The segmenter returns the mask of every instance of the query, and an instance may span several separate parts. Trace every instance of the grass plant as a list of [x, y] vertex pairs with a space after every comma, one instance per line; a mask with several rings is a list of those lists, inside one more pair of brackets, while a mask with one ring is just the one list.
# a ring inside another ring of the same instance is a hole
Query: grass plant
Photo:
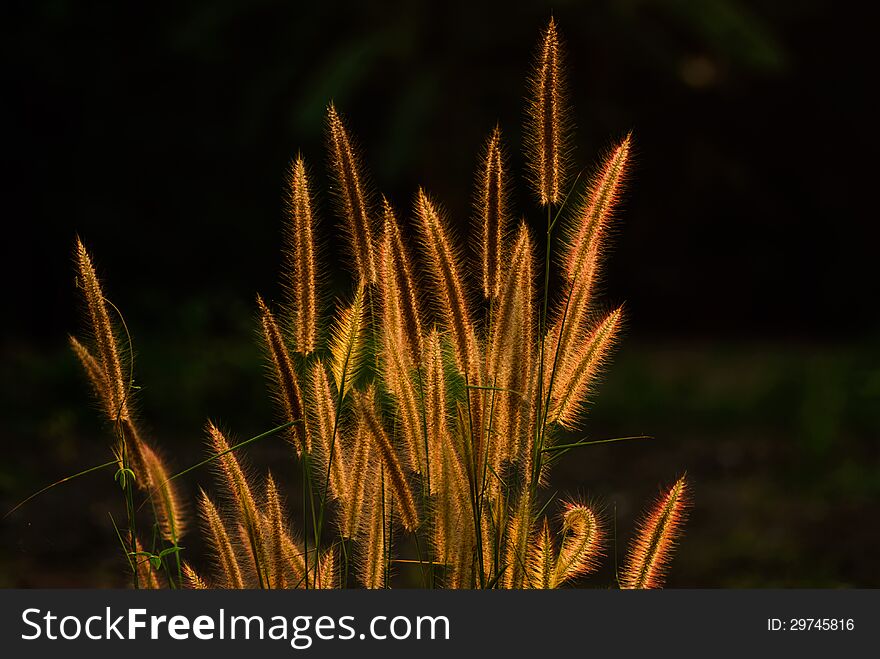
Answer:
[[[349, 125], [332, 102], [327, 109], [326, 128], [331, 186], [353, 276], [351, 293], [327, 319], [317, 238], [321, 231], [306, 161], [297, 154], [286, 175], [282, 284], [283, 298], [277, 304], [257, 296], [256, 313], [280, 426], [237, 445], [213, 423], [207, 423], [208, 458], [217, 475], [217, 501], [201, 490], [195, 507], [186, 507], [177, 491], [178, 478], [194, 468], [173, 475], [156, 444], [140, 431], [133, 411], [130, 342], [121, 316], [105, 297], [88, 252], [76, 241], [77, 282], [84, 299], [89, 336], [70, 341], [114, 434], [113, 454], [127, 517], [118, 529], [135, 587], [276, 588], [390, 587], [399, 566], [417, 564], [422, 586], [458, 588], [558, 588], [593, 572], [608, 549], [608, 520], [584, 501], [554, 502], [547, 494], [553, 465], [572, 451], [598, 440], [568, 438], [579, 428], [600, 375], [621, 334], [624, 309], [603, 310], [594, 297], [607, 238], [631, 166], [632, 138], [629, 134], [611, 148], [590, 177], [573, 172], [571, 111], [568, 105], [562, 41], [553, 18], [542, 33], [529, 83], [525, 131], [526, 178], [545, 234], [546, 251], [539, 257], [532, 224], [516, 220], [508, 192], [512, 185], [501, 128], [496, 126], [485, 143], [476, 178], [473, 258], [464, 253], [438, 200], [424, 189], [417, 190], [409, 224], [388, 199], [377, 194]], [[659, 588], [684, 516], [690, 488], [683, 476], [647, 510], [618, 579], [622, 588]], [[247, 467], [244, 445], [267, 436], [284, 436], [292, 447], [290, 468], [302, 477], [303, 511], [296, 522], [271, 474], [258, 479]], [[181, 542], [194, 517], [208, 542], [211, 570], [199, 575], [182, 557]], [[551, 268], [558, 269], [559, 290], [550, 290]], [[559, 523], [546, 511], [558, 505]]]

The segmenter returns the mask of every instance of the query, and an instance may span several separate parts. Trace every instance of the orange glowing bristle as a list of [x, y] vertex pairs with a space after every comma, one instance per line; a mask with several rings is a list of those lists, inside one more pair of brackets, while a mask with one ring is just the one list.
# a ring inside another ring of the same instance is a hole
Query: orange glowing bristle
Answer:
[[478, 175], [478, 219], [481, 233], [482, 281], [483, 293], [486, 298], [495, 298], [500, 294], [501, 280], [502, 241], [507, 221], [507, 185], [504, 166], [504, 156], [502, 148], [500, 127], [496, 126], [487, 142], [484, 155]]
[[639, 524], [636, 536], [632, 542], [620, 580], [621, 587], [627, 589], [642, 589], [661, 588], [682, 526], [686, 518], [686, 510], [689, 504], [689, 489], [684, 475], [669, 490], [660, 496], [652, 508]]
[[284, 268], [282, 278], [291, 312], [296, 352], [304, 355], [313, 352], [317, 346], [317, 292], [315, 247], [313, 235], [314, 224], [309, 186], [305, 165], [302, 157], [298, 156], [290, 166], [285, 177], [286, 186], [284, 200], [286, 219], [284, 230]]
[[264, 346], [272, 367], [272, 372], [278, 391], [278, 397], [284, 409], [286, 421], [294, 424], [289, 433], [298, 455], [302, 454], [303, 450], [310, 451], [309, 435], [306, 431], [303, 416], [302, 396], [292, 361], [280, 329], [271, 311], [259, 295], [257, 297], [257, 304], [259, 309]]
[[541, 206], [556, 205], [561, 201], [566, 178], [570, 125], [564, 72], [561, 61], [561, 44], [555, 21], [552, 17], [542, 36], [541, 46], [535, 64], [535, 69], [529, 79], [530, 91], [525, 134], [531, 182]]
[[327, 109], [327, 127], [331, 167], [337, 188], [337, 194], [346, 224], [346, 230], [349, 237], [357, 271], [361, 280], [370, 284], [375, 283], [377, 274], [374, 253], [372, 221], [359, 157], [343, 121], [337, 112], [332, 102]]

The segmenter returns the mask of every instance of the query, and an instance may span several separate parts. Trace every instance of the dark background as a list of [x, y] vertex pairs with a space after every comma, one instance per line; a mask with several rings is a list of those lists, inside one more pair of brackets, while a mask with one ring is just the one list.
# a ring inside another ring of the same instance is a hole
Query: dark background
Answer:
[[[146, 425], [177, 469], [201, 459], [205, 419], [219, 420], [243, 440], [275, 424], [255, 339], [254, 294], [278, 298], [281, 175], [289, 158], [300, 148], [315, 173], [325, 227], [335, 222], [326, 198], [321, 116], [332, 97], [359, 137], [377, 186], [406, 212], [420, 183], [439, 197], [464, 232], [470, 212], [477, 150], [496, 121], [500, 121], [517, 176], [525, 75], [541, 29], [552, 10], [567, 41], [578, 163], [588, 167], [617, 138], [634, 129], [638, 158], [607, 264], [602, 303], [627, 303], [628, 331], [584, 426], [591, 438], [650, 433], [656, 440], [581, 449], [553, 474], [562, 494], [584, 494], [617, 520], [620, 556], [636, 515], [661, 485], [687, 470], [696, 491], [692, 518], [668, 579], [670, 587], [880, 586], [878, 512], [880, 489], [880, 310], [875, 262], [877, 213], [868, 197], [874, 172], [870, 23], [858, 3], [644, 0], [614, 2], [352, 3], [223, 0], [207, 3], [102, 3], [46, 0], [3, 5], [3, 307], [0, 496], [2, 512], [45, 484], [109, 459], [110, 434], [99, 418], [65, 338], [82, 329], [73, 282], [72, 247], [78, 233], [95, 256], [109, 298], [121, 307], [134, 340], [140, 409]], [[126, 579], [107, 511], [119, 515], [119, 497], [108, 471], [57, 487], [0, 522], [0, 586], [118, 586]], [[249, 454], [260, 473], [269, 466], [289, 488], [296, 482], [291, 451], [280, 441], [268, 440]], [[324, 253], [334, 291], [345, 291], [338, 236]], [[537, 228], [544, 220], [519, 182], [514, 205]], [[189, 492], [210, 483], [210, 472], [196, 472], [185, 482]], [[183, 542], [199, 565], [197, 532]], [[612, 581], [607, 570], [586, 583], [605, 587]]]

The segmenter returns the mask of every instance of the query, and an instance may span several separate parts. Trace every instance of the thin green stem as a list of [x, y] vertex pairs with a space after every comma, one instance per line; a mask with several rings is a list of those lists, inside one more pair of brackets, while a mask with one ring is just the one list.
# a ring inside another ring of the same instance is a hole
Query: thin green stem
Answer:
[[119, 461], [115, 459], [106, 463], [89, 468], [77, 473], [61, 479], [43, 488], [32, 494], [20, 502], [6, 513], [2, 518], [5, 519], [14, 513], [20, 508], [33, 499], [56, 486], [92, 472], [107, 468], [114, 465], [118, 465]]
[[654, 439], [654, 436], [642, 435], [637, 436], [631, 436], [615, 438], [611, 438], [596, 440], [585, 440], [567, 444], [561, 444], [541, 449], [545, 453], [554, 453], [558, 452], [565, 453], [572, 449], [585, 446], [635, 440], [650, 439]]

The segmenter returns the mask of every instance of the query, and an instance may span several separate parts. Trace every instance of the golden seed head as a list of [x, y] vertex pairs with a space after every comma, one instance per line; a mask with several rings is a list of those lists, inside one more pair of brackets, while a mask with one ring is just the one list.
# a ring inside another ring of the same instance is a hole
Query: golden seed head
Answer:
[[[550, 393], [551, 403], [548, 415], [548, 421], [558, 423], [570, 429], [575, 427], [591, 392], [596, 378], [601, 372], [616, 343], [623, 319], [623, 309], [620, 307], [611, 312], [600, 321], [577, 347], [578, 353], [560, 361], [556, 366], [556, 378]], [[554, 342], [549, 342], [551, 354], [545, 356], [549, 369], [552, 365]], [[549, 378], [545, 372], [546, 389], [549, 389]]]
[[244, 581], [236, 554], [222, 519], [216, 507], [204, 491], [200, 489], [199, 502], [199, 517], [205, 529], [209, 544], [213, 553], [220, 583], [224, 588], [237, 589], [244, 589]]
[[565, 273], [568, 280], [573, 282], [584, 280], [591, 284], [606, 231], [622, 192], [628, 169], [632, 142], [631, 135], [627, 135], [621, 143], [610, 152], [597, 173], [591, 181], [575, 215], [576, 221], [567, 230], [567, 245], [563, 259]]
[[311, 444], [316, 453], [317, 462], [321, 467], [321, 473], [327, 473], [327, 465], [330, 464], [329, 499], [342, 499], [348, 487], [347, 482], [348, 478], [346, 460], [342, 446], [340, 429], [336, 427], [336, 405], [325, 366], [320, 360], [313, 364], [311, 372], [311, 406], [312, 418], [308, 428], [313, 437]]
[[148, 445], [142, 442], [139, 448], [140, 457], [146, 477], [149, 494], [162, 537], [169, 542], [176, 543], [185, 533], [185, 518], [182, 501], [177, 492], [176, 483], [170, 480], [170, 475], [163, 461], [155, 451]]
[[207, 584], [189, 564], [185, 562], [182, 565], [183, 576], [184, 578], [184, 583], [188, 588], [198, 590], [205, 590], [210, 588]]
[[379, 457], [388, 481], [387, 485], [395, 501], [395, 505], [399, 511], [401, 523], [408, 531], [414, 531], [419, 525], [418, 513], [411, 487], [405, 475], [399, 458], [376, 410], [375, 391], [372, 386], [364, 393], [358, 393], [354, 399], [359, 422], [362, 422], [375, 453]]
[[636, 536], [632, 542], [620, 579], [621, 587], [627, 589], [650, 589], [662, 587], [671, 557], [684, 522], [689, 504], [689, 488], [686, 482], [686, 477], [682, 476], [671, 488], [661, 495], [639, 524]]
[[541, 44], [529, 82], [529, 97], [525, 135], [526, 141], [526, 152], [532, 185], [541, 206], [556, 205], [561, 202], [566, 180], [570, 129], [569, 109], [561, 53], [561, 42], [554, 19], [552, 18], [543, 33]]
[[330, 367], [336, 386], [340, 402], [346, 398], [365, 361], [367, 345], [367, 310], [365, 302], [365, 289], [362, 283], [357, 289], [354, 300], [351, 305], [341, 310], [331, 330], [329, 343]]
[[597, 568], [603, 540], [603, 533], [597, 517], [589, 507], [576, 503], [566, 503], [563, 507], [562, 545], [555, 563], [552, 580], [552, 587], [556, 588], [565, 582], [592, 572]]
[[284, 409], [286, 421], [295, 423], [290, 430], [289, 435], [299, 455], [305, 450], [310, 450], [309, 435], [306, 431], [303, 415], [302, 396], [293, 364], [280, 328], [273, 314], [261, 297], [257, 295], [257, 304], [260, 315], [263, 345], [271, 365], [271, 372], [278, 391], [278, 398]]
[[480, 229], [481, 239], [482, 286], [484, 298], [496, 298], [500, 292], [502, 263], [502, 243], [507, 221], [507, 195], [500, 127], [496, 126], [488, 140], [478, 176], [478, 222]]
[[427, 256], [434, 281], [442, 319], [450, 332], [455, 349], [456, 363], [461, 372], [469, 375], [477, 384], [479, 369], [479, 363], [475, 332], [461, 274], [463, 270], [462, 263], [450, 239], [443, 219], [436, 207], [423, 190], [419, 188], [417, 200], [417, 211], [422, 243]]
[[413, 275], [413, 264], [392, 208], [388, 201], [383, 196], [384, 231], [381, 254], [381, 268], [382, 280], [380, 284], [383, 301], [383, 331], [393, 333], [395, 341], [400, 341], [404, 345], [414, 366], [420, 362], [422, 350], [422, 325], [419, 298]]
[[369, 199], [359, 156], [342, 119], [337, 112], [333, 103], [330, 103], [327, 110], [327, 129], [331, 171], [337, 187], [335, 191], [345, 223], [346, 232], [350, 241], [357, 271], [361, 280], [369, 284], [376, 283], [377, 273], [374, 252], [374, 234], [370, 212]]
[[284, 266], [282, 278], [291, 312], [296, 351], [304, 355], [313, 352], [317, 346], [317, 269], [313, 231], [314, 223], [308, 179], [304, 162], [301, 156], [297, 156], [286, 173], [284, 202], [286, 215], [284, 229]]
[[123, 370], [116, 338], [100, 283], [91, 260], [82, 242], [77, 237], [76, 250], [78, 284], [83, 292], [89, 314], [91, 329], [97, 347], [98, 361], [106, 378], [113, 413], [111, 418], [114, 422], [128, 417], [128, 380], [124, 377]]

